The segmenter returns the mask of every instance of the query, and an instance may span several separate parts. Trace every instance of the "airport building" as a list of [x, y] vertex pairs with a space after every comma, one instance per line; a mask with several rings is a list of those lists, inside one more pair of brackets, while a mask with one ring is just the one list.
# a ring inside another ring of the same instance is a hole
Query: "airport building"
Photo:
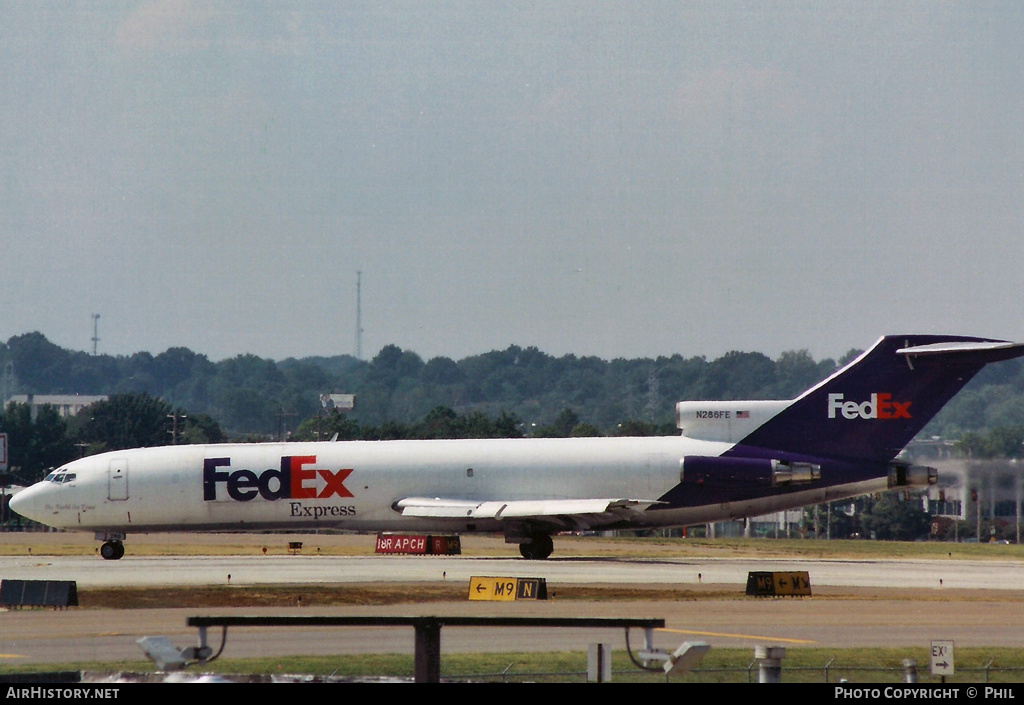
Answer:
[[107, 396], [95, 395], [39, 395], [29, 394], [27, 395], [14, 395], [4, 401], [4, 407], [11, 403], [27, 404], [30, 408], [32, 419], [36, 418], [40, 408], [47, 405], [55, 407], [61, 417], [68, 418], [76, 415], [85, 407], [96, 402], [107, 400]]
[[[925, 512], [933, 517], [932, 534], [936, 539], [959, 541], [1013, 541], [1018, 543], [1024, 540], [1024, 460], [1007, 458], [995, 459], [976, 459], [960, 456], [954, 449], [954, 443], [939, 438], [910, 443], [904, 457], [910, 462], [935, 467], [938, 472], [937, 483], [923, 491], [916, 491], [905, 497], [909, 501], [920, 502]], [[828, 528], [838, 513], [852, 515], [858, 511], [858, 498], [851, 498], [815, 508], [792, 510], [752, 518], [747, 521], [723, 522], [705, 528], [706, 535], [716, 537], [741, 537], [793, 538], [828, 535]], [[831, 538], [850, 538], [833, 534]]]

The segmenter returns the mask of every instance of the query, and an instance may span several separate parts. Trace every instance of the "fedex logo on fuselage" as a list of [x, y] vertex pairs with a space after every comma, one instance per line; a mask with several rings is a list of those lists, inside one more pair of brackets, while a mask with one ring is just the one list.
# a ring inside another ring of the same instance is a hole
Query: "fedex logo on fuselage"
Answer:
[[218, 497], [218, 486], [224, 484], [229, 499], [237, 501], [251, 501], [258, 496], [271, 501], [279, 499], [324, 499], [332, 497], [351, 497], [355, 496], [344, 486], [344, 481], [354, 471], [350, 469], [331, 470], [322, 468], [308, 467], [316, 464], [316, 456], [281, 456], [280, 468], [268, 468], [258, 474], [250, 469], [225, 470], [231, 466], [231, 458], [204, 458], [203, 479], [203, 489], [204, 501], [216, 501]]
[[909, 408], [912, 402], [898, 402], [892, 400], [892, 395], [888, 393], [873, 393], [868, 401], [859, 403], [854, 401], [845, 401], [842, 393], [830, 393], [828, 397], [828, 419], [835, 419], [839, 413], [846, 419], [911, 419]]

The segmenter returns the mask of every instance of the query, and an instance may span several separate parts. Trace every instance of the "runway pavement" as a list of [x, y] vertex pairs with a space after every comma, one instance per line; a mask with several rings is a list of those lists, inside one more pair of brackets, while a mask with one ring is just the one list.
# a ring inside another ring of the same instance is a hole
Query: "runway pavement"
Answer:
[[587, 584], [591, 583], [683, 586], [705, 583], [745, 585], [749, 571], [808, 571], [816, 586], [867, 587], [902, 589], [979, 589], [1013, 591], [1024, 588], [1024, 563], [1018, 561], [794, 559], [734, 558], [554, 558], [544, 561], [525, 561], [521, 559], [454, 556], [318, 556], [314, 555], [228, 556], [130, 556], [118, 561], [107, 561], [89, 555], [64, 557], [0, 556], [0, 578], [34, 580], [76, 580], [79, 587], [106, 587], [120, 585], [158, 586], [353, 583], [414, 583], [468, 580], [475, 575], [528, 575], [545, 578], [549, 583]]
[[[392, 583], [408, 585], [409, 603], [386, 607], [243, 609], [63, 610], [22, 609], [0, 613], [0, 661], [54, 664], [73, 661], [136, 659], [142, 654], [135, 640], [142, 636], [166, 635], [180, 648], [195, 643], [197, 631], [186, 626], [187, 617], [231, 614], [370, 615], [477, 615], [645, 617], [666, 619], [666, 629], [657, 633], [658, 646], [674, 649], [681, 641], [699, 639], [718, 647], [775, 644], [788, 647], [925, 646], [933, 639], [952, 639], [959, 645], [1024, 647], [1024, 563], [1008, 560], [851, 560], [660, 557], [616, 558], [570, 557], [539, 561], [483, 557], [287, 555], [223, 556], [128, 556], [120, 561], [105, 561], [94, 556], [0, 556], [1, 579], [75, 580], [80, 589], [118, 585], [220, 585], [291, 584], [308, 591], [317, 584]], [[411, 628], [233, 629], [229, 635], [225, 658], [292, 654], [413, 653]], [[597, 640], [624, 648], [623, 631], [578, 630], [444, 628], [443, 651], [578, 650]], [[470, 602], [425, 603], [417, 600], [417, 586], [443, 582], [467, 585], [471, 576], [543, 577], [555, 599], [539, 602], [492, 603]], [[558, 600], [558, 586], [589, 584], [679, 587], [733, 596], [669, 601], [602, 601]], [[756, 599], [743, 596], [748, 571], [807, 570], [814, 592], [812, 598]]]

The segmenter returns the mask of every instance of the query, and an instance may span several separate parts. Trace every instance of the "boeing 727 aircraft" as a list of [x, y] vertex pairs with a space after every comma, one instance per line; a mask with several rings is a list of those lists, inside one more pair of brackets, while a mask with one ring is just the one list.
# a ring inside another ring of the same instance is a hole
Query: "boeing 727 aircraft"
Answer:
[[125, 535], [136, 532], [341, 529], [358, 531], [475, 532], [501, 533], [529, 559], [544, 559], [553, 551], [552, 535], [566, 530], [635, 529], [693, 525], [753, 516], [900, 487], [924, 486], [935, 481], [935, 469], [906, 464], [896, 457], [933, 416], [986, 364], [1024, 355], [1024, 344], [956, 336], [911, 335], [883, 337], [862, 356], [791, 401], [682, 401], [676, 407], [680, 435], [671, 437], [317, 442], [172, 446], [109, 452], [70, 462], [12, 498], [9, 506], [23, 516], [59, 529], [96, 532], [104, 559], [122, 558]]

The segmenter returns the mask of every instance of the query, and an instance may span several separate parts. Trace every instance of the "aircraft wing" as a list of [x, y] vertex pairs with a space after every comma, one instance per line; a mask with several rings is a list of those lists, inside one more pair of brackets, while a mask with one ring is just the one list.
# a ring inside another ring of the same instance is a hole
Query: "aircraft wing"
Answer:
[[546, 500], [479, 501], [437, 498], [410, 497], [398, 501], [393, 505], [403, 516], [460, 519], [505, 519], [513, 521], [550, 524], [567, 529], [584, 529], [618, 522], [640, 513], [659, 501], [634, 499], [568, 499]]

